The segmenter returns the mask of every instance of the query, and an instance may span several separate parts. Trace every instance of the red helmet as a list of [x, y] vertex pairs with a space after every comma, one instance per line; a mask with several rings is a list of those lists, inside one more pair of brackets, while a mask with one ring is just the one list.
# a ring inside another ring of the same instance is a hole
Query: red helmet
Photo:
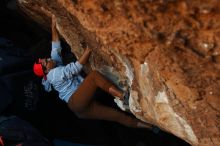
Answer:
[[[42, 64], [41, 63], [34, 63], [33, 70], [36, 75], [40, 77], [44, 77], [45, 75], [44, 71], [43, 70]], [[40, 62], [40, 58], [39, 61]]]

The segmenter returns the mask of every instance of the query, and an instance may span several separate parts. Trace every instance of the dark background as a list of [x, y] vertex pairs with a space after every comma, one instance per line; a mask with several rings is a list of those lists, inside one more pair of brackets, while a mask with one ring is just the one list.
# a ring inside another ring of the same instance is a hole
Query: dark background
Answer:
[[[4, 46], [0, 46], [0, 52], [11, 51], [13, 57], [10, 59], [9, 55], [0, 61], [0, 99], [5, 101], [8, 100], [6, 107], [2, 106], [2, 110], [1, 115], [15, 115], [27, 121], [36, 128], [47, 138], [52, 141], [55, 139], [65, 140], [73, 143], [77, 143], [95, 145], [118, 146], [188, 146], [189, 144], [170, 134], [161, 131], [157, 134], [154, 133], [146, 129], [138, 129], [128, 128], [116, 123], [96, 120], [80, 120], [67, 108], [66, 104], [57, 97], [58, 96], [56, 92], [46, 93], [41, 86], [41, 80], [33, 75], [32, 66], [36, 58], [41, 57], [49, 56], [50, 52], [51, 33], [43, 29], [39, 25], [28, 18], [24, 17], [24, 14], [18, 11], [14, 0], [2, 0], [0, 3], [0, 37], [11, 41]], [[100, 90], [98, 90], [95, 96], [99, 101], [110, 106], [117, 108], [113, 102], [112, 97]], [[68, 63], [70, 61], [74, 60], [74, 55], [71, 54], [69, 46], [62, 39], [64, 62]], [[15, 55], [19, 59], [15, 60]]]

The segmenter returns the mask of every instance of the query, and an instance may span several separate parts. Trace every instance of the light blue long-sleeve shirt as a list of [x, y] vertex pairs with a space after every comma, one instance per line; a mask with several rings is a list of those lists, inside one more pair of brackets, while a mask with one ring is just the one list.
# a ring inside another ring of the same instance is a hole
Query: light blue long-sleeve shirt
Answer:
[[51, 59], [55, 60], [58, 66], [52, 69], [51, 69], [47, 75], [47, 79], [42, 79], [42, 84], [43, 84], [46, 91], [51, 91], [51, 84], [59, 93], [59, 98], [67, 102], [72, 94], [74, 93], [81, 83], [82, 83], [83, 79], [79, 74], [82, 68], [82, 66], [78, 61], [69, 63], [65, 66], [63, 66], [63, 64], [61, 54], [61, 49], [62, 49], [59, 41], [55, 42], [52, 42]]

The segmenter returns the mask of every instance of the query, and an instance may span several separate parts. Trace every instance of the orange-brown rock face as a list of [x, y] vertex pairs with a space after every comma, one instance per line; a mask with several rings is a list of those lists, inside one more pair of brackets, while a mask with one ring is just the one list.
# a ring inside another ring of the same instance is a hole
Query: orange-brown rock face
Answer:
[[98, 70], [113, 80], [122, 87], [130, 86], [131, 89], [130, 108], [133, 114], [138, 118], [157, 125], [161, 128], [183, 139], [193, 145], [216, 146], [220, 146], [220, 56], [220, 0], [160, 0], [156, 1], [150, 0], [136, 0], [126, 1], [114, 0], [112, 1], [106, 0], [18, 0], [21, 9], [28, 15], [36, 21], [48, 28], [50, 27], [50, 17], [51, 13], [56, 15], [57, 19], [59, 33], [71, 47], [78, 58], [82, 53], [81, 43], [86, 42], [93, 51], [93, 54], [90, 60], [91, 67]]

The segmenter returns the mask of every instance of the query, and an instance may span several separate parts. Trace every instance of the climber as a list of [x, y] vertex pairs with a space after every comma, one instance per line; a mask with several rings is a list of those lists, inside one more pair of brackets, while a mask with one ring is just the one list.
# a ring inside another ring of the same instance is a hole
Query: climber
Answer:
[[80, 118], [93, 119], [97, 119], [117, 122], [126, 126], [135, 128], [140, 127], [151, 128], [151, 125], [140, 121], [139, 120], [113, 108], [103, 105], [99, 103], [93, 99], [93, 95], [98, 87], [109, 93], [114, 96], [124, 100], [125, 94], [109, 81], [102, 76], [99, 72], [95, 71], [91, 71], [84, 79], [79, 73], [83, 66], [87, 62], [92, 51], [87, 47], [82, 55], [78, 61], [69, 63], [65, 66], [63, 65], [61, 55], [61, 47], [57, 30], [56, 21], [56, 17], [52, 14], [52, 43], [51, 58], [40, 59], [34, 64], [33, 69], [35, 74], [40, 77], [43, 77], [42, 82], [46, 91], [51, 91], [51, 84], [59, 93], [59, 98], [65, 101], [70, 109]]

